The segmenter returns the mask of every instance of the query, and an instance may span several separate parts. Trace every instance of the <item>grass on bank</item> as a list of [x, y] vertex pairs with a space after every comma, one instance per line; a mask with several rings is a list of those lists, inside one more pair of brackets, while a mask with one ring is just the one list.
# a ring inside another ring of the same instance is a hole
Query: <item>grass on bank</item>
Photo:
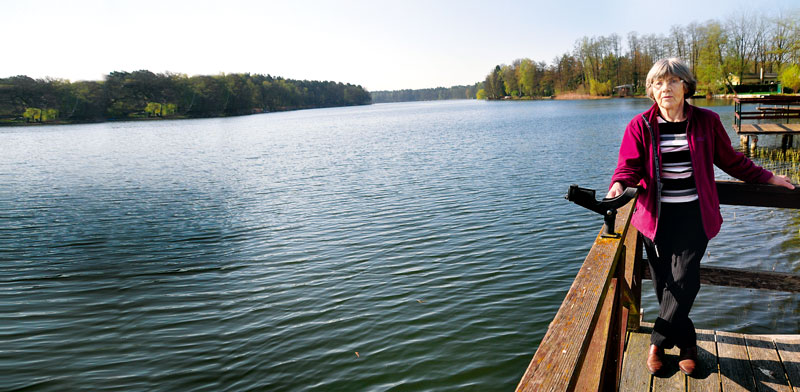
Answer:
[[778, 148], [758, 148], [751, 153], [751, 157], [760, 165], [776, 174], [787, 176], [793, 184], [800, 184], [800, 150], [793, 148], [788, 149], [784, 151]]

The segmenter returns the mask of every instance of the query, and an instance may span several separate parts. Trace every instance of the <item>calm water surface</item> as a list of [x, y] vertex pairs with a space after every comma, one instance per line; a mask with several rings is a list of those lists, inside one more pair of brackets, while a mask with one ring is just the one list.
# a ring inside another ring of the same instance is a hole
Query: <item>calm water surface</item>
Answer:
[[[650, 104], [645, 100], [515, 102], [463, 101], [389, 104], [268, 114], [234, 118], [0, 129], [0, 390], [251, 391], [511, 391], [522, 375], [601, 225], [601, 218], [562, 199], [569, 183], [606, 189], [625, 124]], [[711, 242], [705, 264], [795, 272], [800, 269], [800, 217], [789, 210], [723, 207], [724, 231]], [[703, 287], [692, 315], [698, 327], [754, 333], [797, 333], [800, 329], [800, 303], [789, 294]], [[656, 315], [655, 299], [647, 285], [644, 302], [646, 320]], [[726, 125], [732, 122], [731, 106], [715, 106]]]

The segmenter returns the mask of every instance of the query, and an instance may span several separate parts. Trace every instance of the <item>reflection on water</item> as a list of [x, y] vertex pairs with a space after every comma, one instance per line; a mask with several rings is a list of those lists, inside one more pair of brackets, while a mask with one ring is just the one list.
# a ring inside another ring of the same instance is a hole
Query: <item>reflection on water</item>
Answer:
[[[0, 390], [198, 390], [340, 391], [514, 389], [603, 222], [594, 214], [562, 199], [570, 183], [603, 190], [608, 185], [625, 124], [651, 104], [642, 98], [617, 100], [505, 102], [464, 101], [390, 104], [257, 115], [237, 118], [0, 129]], [[798, 271], [798, 214], [793, 211], [723, 206], [724, 231], [711, 242], [705, 263], [737, 268]], [[698, 327], [748, 332], [792, 333], [798, 331], [798, 300], [788, 294], [703, 287], [692, 315]], [[645, 289], [645, 319], [654, 319], [655, 297]], [[714, 106], [726, 125], [733, 123], [731, 106]]]
[[716, 98], [712, 99], [702, 98], [693, 98], [688, 101], [693, 105], [703, 107], [715, 107], [713, 108], [722, 107], [733, 107], [735, 101], [731, 98]]

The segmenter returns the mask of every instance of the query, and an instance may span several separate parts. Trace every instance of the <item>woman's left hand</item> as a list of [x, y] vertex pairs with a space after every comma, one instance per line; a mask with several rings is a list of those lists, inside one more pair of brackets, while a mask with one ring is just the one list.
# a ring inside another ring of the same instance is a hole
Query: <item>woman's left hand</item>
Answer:
[[787, 176], [781, 175], [773, 175], [767, 182], [767, 183], [784, 187], [790, 189], [794, 189], [795, 187], [789, 180]]

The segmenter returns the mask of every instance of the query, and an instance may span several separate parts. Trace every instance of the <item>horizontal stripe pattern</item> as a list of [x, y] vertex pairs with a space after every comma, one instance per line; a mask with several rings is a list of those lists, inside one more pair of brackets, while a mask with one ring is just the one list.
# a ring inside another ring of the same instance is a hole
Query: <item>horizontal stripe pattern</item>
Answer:
[[669, 203], [684, 203], [693, 201], [698, 199], [696, 188], [693, 188], [688, 190], [680, 190], [674, 191], [666, 190], [662, 190], [662, 202]]
[[661, 201], [665, 203], [684, 203], [693, 201], [698, 199], [691, 161], [691, 156], [686, 133], [687, 121], [670, 123], [658, 117], [660, 133], [660, 147], [662, 155], [662, 187]]
[[663, 182], [663, 190], [675, 191], [695, 189], [695, 184], [693, 176], [688, 177], [677, 179], [667, 180]]

